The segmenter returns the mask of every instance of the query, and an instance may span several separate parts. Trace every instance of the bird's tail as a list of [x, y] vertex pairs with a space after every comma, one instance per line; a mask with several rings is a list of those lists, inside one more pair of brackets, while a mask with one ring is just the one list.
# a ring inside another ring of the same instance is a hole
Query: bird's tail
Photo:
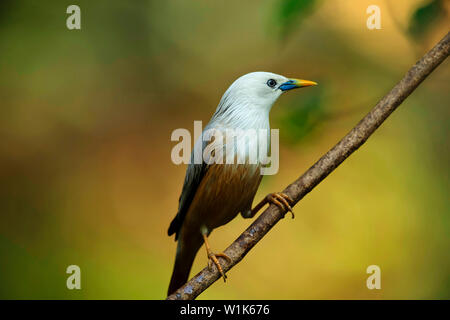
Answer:
[[196, 255], [202, 244], [201, 238], [195, 240], [195, 242], [191, 240], [189, 244], [185, 243], [182, 239], [178, 240], [178, 244], [175, 262], [169, 287], [168, 292], [168, 296], [174, 292], [187, 282], [192, 265], [194, 261]]

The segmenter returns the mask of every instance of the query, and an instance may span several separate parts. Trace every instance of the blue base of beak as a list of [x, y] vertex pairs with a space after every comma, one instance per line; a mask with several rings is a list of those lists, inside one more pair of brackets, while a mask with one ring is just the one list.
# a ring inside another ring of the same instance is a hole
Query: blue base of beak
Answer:
[[298, 88], [298, 86], [290, 84], [283, 84], [281, 85], [280, 85], [279, 89], [283, 91], [292, 90], [290, 89]]
[[288, 81], [284, 83], [279, 86], [279, 89], [283, 91], [292, 90], [290, 89], [299, 88], [298, 83], [295, 82], [297, 81], [292, 80], [288, 80]]

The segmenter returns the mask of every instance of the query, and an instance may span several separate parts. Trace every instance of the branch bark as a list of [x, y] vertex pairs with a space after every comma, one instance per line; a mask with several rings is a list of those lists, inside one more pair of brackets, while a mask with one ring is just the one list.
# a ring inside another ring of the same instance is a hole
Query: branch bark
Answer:
[[[438, 43], [410, 69], [399, 83], [386, 95], [376, 105], [356, 126], [299, 178], [282, 191], [287, 194], [293, 199], [295, 204], [299, 201], [324, 179], [367, 140], [371, 135], [384, 121], [419, 85], [434, 69], [448, 57], [450, 50], [450, 32]], [[224, 271], [228, 271], [245, 257], [245, 256], [284, 215], [275, 205], [270, 205], [228, 248], [223, 252], [231, 258], [231, 262], [221, 260]], [[168, 300], [185, 300], [194, 299], [218, 279], [220, 275], [216, 268], [210, 270], [206, 267], [173, 294], [167, 297]]]

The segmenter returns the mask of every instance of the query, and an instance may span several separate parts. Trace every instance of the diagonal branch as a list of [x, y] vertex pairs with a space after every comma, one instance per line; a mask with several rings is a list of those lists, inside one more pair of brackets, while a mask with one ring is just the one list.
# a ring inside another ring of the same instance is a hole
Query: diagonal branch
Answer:
[[[450, 52], [450, 32], [410, 69], [403, 78], [387, 95], [383, 97], [371, 111], [341, 140], [300, 177], [292, 183], [283, 191], [293, 199], [295, 204], [299, 201], [324, 179], [367, 140], [370, 136], [384, 121], [419, 85], [435, 68], [447, 58]], [[284, 217], [284, 213], [279, 210], [277, 206], [271, 205], [223, 252], [231, 258], [231, 262], [223, 260], [221, 264], [225, 272], [241, 261], [257, 242], [261, 240], [264, 236], [278, 221]], [[211, 270], [205, 268], [174, 293], [166, 299], [171, 300], [183, 300], [194, 299], [218, 279], [220, 275], [216, 268]]]

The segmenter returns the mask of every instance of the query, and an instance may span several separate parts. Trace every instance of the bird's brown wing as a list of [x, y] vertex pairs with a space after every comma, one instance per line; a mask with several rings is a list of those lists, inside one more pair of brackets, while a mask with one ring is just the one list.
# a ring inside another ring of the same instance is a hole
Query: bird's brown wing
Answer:
[[175, 233], [175, 240], [178, 240], [179, 231], [181, 227], [187, 212], [196, 192], [198, 187], [204, 176], [207, 170], [208, 166], [206, 163], [202, 162], [202, 164], [194, 164], [193, 157], [191, 155], [191, 161], [187, 169], [182, 191], [179, 200], [179, 204], [178, 213], [172, 221], [168, 230], [168, 234], [169, 236]]

